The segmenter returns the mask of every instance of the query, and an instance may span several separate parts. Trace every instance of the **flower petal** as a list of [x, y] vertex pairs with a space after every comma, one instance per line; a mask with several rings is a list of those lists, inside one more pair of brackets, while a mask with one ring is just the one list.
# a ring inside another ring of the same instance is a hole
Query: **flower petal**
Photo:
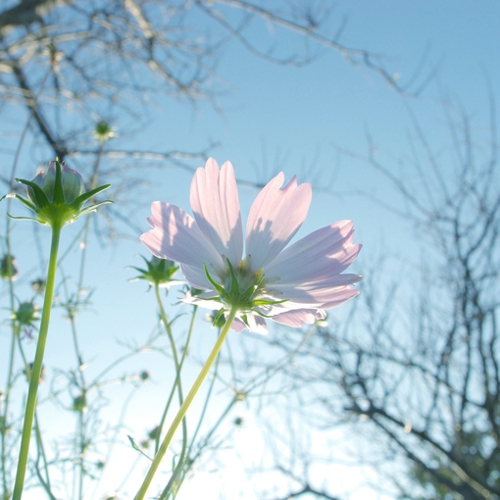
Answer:
[[211, 244], [204, 236], [191, 216], [176, 206], [161, 202], [154, 202], [151, 207], [153, 215], [147, 219], [153, 229], [141, 235], [140, 239], [153, 254], [160, 258], [166, 258], [203, 270], [204, 263], [209, 267], [218, 268], [222, 267], [222, 260]]
[[297, 310], [294, 310], [283, 313], [271, 318], [274, 322], [281, 324], [298, 328], [298, 327], [302, 327], [304, 323], [313, 324], [317, 320], [321, 320], [326, 318], [326, 311], [319, 309], [301, 309]]
[[[335, 286], [335, 280], [328, 280], [319, 284], [315, 283], [298, 287], [283, 287], [283, 292], [280, 296], [281, 300], [286, 298], [289, 301], [284, 303], [284, 307], [289, 309], [308, 308], [330, 309], [336, 307], [346, 301], [359, 294], [359, 290], [348, 286]], [[352, 277], [352, 282], [359, 282], [363, 277], [356, 275], [347, 275]]]
[[246, 316], [246, 320], [248, 325], [240, 318], [236, 317], [231, 326], [232, 330], [238, 333], [246, 329], [250, 331], [264, 335], [268, 334], [267, 325], [265, 319], [257, 315], [251, 313]]
[[273, 283], [276, 279], [278, 285], [289, 284], [299, 285], [303, 283], [326, 279], [342, 272], [355, 260], [361, 248], [360, 244], [351, 244], [354, 236], [353, 223], [349, 221], [340, 221], [316, 231], [303, 238], [281, 252], [274, 261], [267, 266], [264, 271], [266, 282]]
[[213, 246], [219, 254], [227, 257], [235, 268], [240, 264], [243, 250], [243, 235], [237, 187], [233, 168], [230, 162], [225, 162], [220, 171], [216, 161], [211, 158], [207, 162], [205, 168], [198, 168], [194, 176], [191, 184], [190, 201], [194, 216], [199, 228], [207, 240], [211, 242]]
[[190, 266], [185, 264], [180, 264], [180, 268], [182, 273], [190, 285], [198, 289], [202, 290], [214, 288], [207, 278], [204, 268], [194, 266]]
[[248, 324], [247, 328], [251, 331], [257, 333], [264, 335], [268, 334], [267, 324], [265, 319], [257, 314], [250, 313], [246, 315], [246, 319]]
[[252, 205], [248, 219], [246, 235], [246, 253], [252, 257], [249, 261], [253, 272], [257, 272], [273, 260], [292, 238], [305, 220], [312, 198], [312, 190], [309, 184], [298, 185], [295, 176], [286, 187], [280, 189], [284, 181], [284, 174], [280, 173], [265, 186], [259, 194]]
[[201, 307], [215, 311], [219, 311], [222, 306], [220, 300], [215, 300], [218, 298], [218, 294], [214, 291], [210, 291], [195, 295], [192, 294], [191, 289], [186, 293], [185, 297], [181, 299], [183, 303], [192, 305], [196, 305]]

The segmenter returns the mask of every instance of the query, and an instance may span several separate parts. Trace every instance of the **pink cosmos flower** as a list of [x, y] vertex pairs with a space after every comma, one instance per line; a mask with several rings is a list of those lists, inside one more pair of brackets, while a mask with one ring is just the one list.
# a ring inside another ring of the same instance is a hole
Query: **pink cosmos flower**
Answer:
[[361, 280], [361, 276], [353, 274], [342, 274], [358, 255], [362, 245], [353, 244], [354, 230], [352, 221], [339, 221], [314, 232], [285, 248], [305, 220], [312, 198], [312, 190], [309, 184], [298, 185], [295, 177], [283, 188], [284, 174], [280, 173], [265, 186], [254, 201], [249, 214], [244, 242], [237, 187], [233, 167], [228, 161], [220, 169], [214, 159], [208, 159], [205, 168], [198, 168], [191, 183], [190, 202], [194, 217], [174, 205], [157, 201], [152, 204], [152, 216], [147, 219], [152, 229], [140, 237], [142, 241], [156, 257], [178, 261], [187, 281], [194, 287], [205, 291], [199, 295], [188, 294], [184, 301], [224, 313], [233, 307], [238, 308], [238, 314], [232, 325], [233, 330], [240, 331], [245, 328], [262, 333], [267, 333], [266, 318], [282, 324], [297, 327], [326, 317], [325, 310], [339, 306], [359, 293], [352, 285]]

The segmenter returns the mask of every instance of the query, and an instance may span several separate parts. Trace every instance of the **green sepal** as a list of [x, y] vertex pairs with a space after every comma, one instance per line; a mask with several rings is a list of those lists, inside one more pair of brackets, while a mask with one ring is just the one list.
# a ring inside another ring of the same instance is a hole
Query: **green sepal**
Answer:
[[265, 276], [261, 275], [259, 279], [254, 285], [250, 285], [241, 295], [242, 295], [243, 300], [247, 302], [251, 300], [251, 298], [261, 284]]
[[114, 203], [114, 202], [110, 200], [105, 200], [107, 201], [100, 202], [80, 210], [74, 220], [75, 220], [81, 216], [86, 214], [90, 212], [95, 212], [100, 206]]
[[[24, 179], [16, 178], [19, 183], [29, 186], [33, 190], [33, 194], [35, 198], [36, 202], [36, 206], [40, 209], [45, 207], [51, 203], [44, 191], [36, 183]], [[38, 210], [35, 207], [34, 211]]]
[[0, 200], [1, 203], [5, 198], [13, 198], [17, 199], [21, 202], [28, 208], [32, 211], [35, 212], [36, 210], [35, 205], [29, 200], [20, 195], [14, 193], [10, 193], [8, 194], [3, 196]]
[[11, 219], [13, 220], [30, 221], [36, 222], [42, 224], [46, 224], [39, 220], [31, 217], [13, 216], [11, 214], [7, 213], [7, 216]]
[[224, 298], [226, 295], [226, 291], [223, 286], [214, 281], [210, 275], [208, 271], [208, 267], [204, 264], [204, 268], [206, 276], [209, 281], [214, 287], [221, 298]]
[[66, 204], [62, 182], [62, 168], [60, 163], [57, 158], [55, 161], [56, 167], [56, 171], [54, 183], [53, 197], [52, 202], [54, 204]]
[[240, 294], [240, 290], [238, 281], [235, 275], [233, 267], [229, 259], [227, 257], [226, 260], [228, 264], [231, 277], [231, 284], [230, 293], [233, 294]]
[[[111, 184], [107, 184], [96, 188], [84, 193], [79, 196], [72, 202], [68, 205], [72, 208], [79, 210], [86, 201], [94, 196], [98, 193], [111, 187]], [[96, 205], [92, 206], [95, 207], [102, 205], [104, 203], [113, 203], [109, 200]]]
[[248, 323], [248, 319], [246, 314], [244, 314], [240, 316], [240, 318], [246, 326], [250, 329], [250, 325]]
[[251, 302], [253, 307], [259, 306], [274, 305], [283, 303], [288, 301], [290, 299], [286, 299], [279, 301], [268, 300], [262, 299], [257, 299]]
[[223, 317], [225, 310], [224, 308], [221, 308], [218, 312], [213, 321], [213, 326], [217, 326], [221, 318], [222, 317]]

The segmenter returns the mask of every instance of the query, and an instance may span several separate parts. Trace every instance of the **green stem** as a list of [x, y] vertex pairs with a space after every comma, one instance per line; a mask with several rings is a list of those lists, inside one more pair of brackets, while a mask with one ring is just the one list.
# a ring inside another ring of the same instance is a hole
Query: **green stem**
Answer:
[[[194, 306], [188, 331], [188, 333], [185, 345], [183, 348], [183, 353], [180, 360], [177, 371], [176, 377], [165, 406], [159, 426], [159, 431], [155, 441], [155, 449], [154, 453], [156, 454], [160, 445], [160, 435], [170, 407], [177, 385], [180, 381], [180, 376], [185, 359], [188, 351], [193, 330], [194, 326], [194, 322], [196, 315], [197, 310], [197, 306]], [[179, 403], [182, 405], [182, 402]]]
[[[181, 367], [178, 356], [177, 349], [170, 325], [160, 296], [160, 289], [158, 283], [155, 283], [155, 293], [160, 312], [160, 316], [169, 340], [175, 365], [176, 376], [172, 390], [173, 392], [177, 387], [179, 402], [179, 406], [181, 406], [183, 402], [183, 395], [180, 374]], [[159, 442], [159, 436], [161, 433], [164, 422], [166, 418], [170, 401], [169, 397], [169, 402], [165, 408], [158, 430], [158, 434], [156, 438], [156, 445], [155, 454], [158, 450]], [[183, 442], [183, 446], [180, 460], [183, 461], [187, 440], [187, 428], [186, 421], [184, 418], [182, 422]]]
[[62, 226], [54, 224], [52, 227], [52, 237], [44, 300], [39, 334], [33, 368], [31, 373], [23, 427], [19, 458], [14, 491], [12, 500], [21, 500], [28, 459], [31, 434], [36, 406], [37, 391], [41, 374], [51, 312], [55, 283], [58, 250]]
[[[190, 445], [185, 455], [190, 458], [186, 468], [185, 464], [182, 471], [180, 462], [174, 471], [158, 500], [166, 500], [170, 497], [170, 493], [172, 492], [174, 483], [177, 491], [179, 490], [185, 477], [187, 472], [191, 469], [195, 461], [191, 455], [191, 451], [196, 440], [199, 431], [203, 422], [205, 413], [207, 409], [215, 383], [217, 379], [217, 374], [220, 358], [217, 358], [214, 366], [214, 370], [201, 412], [196, 429], [191, 439]], [[181, 472], [183, 473], [181, 478]]]
[[5, 394], [4, 411], [0, 418], [1, 433], [2, 443], [1, 441], [2, 448], [1, 452], [2, 472], [2, 480], [5, 494], [7, 495], [8, 489], [6, 467], [6, 462], [7, 458], [6, 453], [7, 448], [6, 439], [9, 429], [8, 415], [10, 395], [13, 383], [13, 371], [16, 339], [19, 335], [19, 326], [16, 322], [12, 328], [11, 348], [10, 352], [8, 374]]
[[145, 496], [153, 478], [171, 442], [176, 431], [198, 391], [209, 372], [225, 340], [238, 311], [238, 307], [232, 307], [229, 313], [228, 317], [214, 346], [208, 358], [195, 381], [173, 421], [157, 453], [154, 458], [146, 476], [134, 500], [144, 500]]

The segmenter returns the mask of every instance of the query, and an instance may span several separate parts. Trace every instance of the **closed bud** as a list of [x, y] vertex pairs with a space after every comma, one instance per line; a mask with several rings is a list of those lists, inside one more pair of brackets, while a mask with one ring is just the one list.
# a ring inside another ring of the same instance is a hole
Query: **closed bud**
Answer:
[[17, 199], [33, 212], [37, 218], [27, 217], [10, 217], [20, 220], [31, 220], [42, 224], [60, 228], [75, 221], [81, 216], [90, 212], [94, 212], [99, 207], [112, 201], [107, 200], [88, 206], [83, 205], [102, 191], [110, 187], [110, 185], [104, 185], [84, 192], [84, 184], [81, 175], [56, 159], [45, 169], [40, 169], [32, 181], [21, 179], [15, 179], [19, 182], [27, 186], [27, 198], [15, 193], [8, 194], [1, 198], [0, 201], [8, 197]]
[[19, 306], [12, 316], [12, 317], [21, 327], [34, 326], [34, 322], [39, 319], [39, 315], [38, 306], [32, 302], [22, 302]]
[[16, 266], [16, 260], [11, 254], [7, 254], [2, 257], [0, 264], [0, 277], [6, 281], [12, 281], [16, 279], [18, 275], [18, 270]]
[[[68, 205], [84, 192], [84, 183], [80, 174], [76, 171], [71, 169], [63, 162], [61, 164], [61, 176], [62, 188], [65, 201]], [[50, 202], [53, 202], [56, 177], [56, 161], [52, 161], [47, 168], [41, 168], [32, 182], [40, 187], [47, 197]], [[32, 187], [28, 186], [27, 190], [28, 198], [37, 206], [37, 198]]]

